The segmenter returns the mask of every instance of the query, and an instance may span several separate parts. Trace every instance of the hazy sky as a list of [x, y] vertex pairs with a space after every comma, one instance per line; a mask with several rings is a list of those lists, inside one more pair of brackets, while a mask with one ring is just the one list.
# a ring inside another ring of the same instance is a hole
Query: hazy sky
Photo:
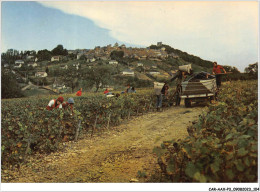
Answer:
[[2, 15], [1, 19], [2, 23], [2, 52], [9, 48], [14, 48], [20, 50], [33, 50], [47, 49], [51, 50], [59, 44], [62, 44], [66, 49], [87, 48], [93, 48], [96, 46], [103, 46], [117, 42], [129, 46], [145, 47], [160, 42], [210, 61], [217, 61], [219, 64], [235, 66], [242, 72], [247, 65], [258, 61], [258, 2], [238, 1], [225, 1], [221, 2], [217, 1], [151, 1], [80, 1], [76, 2], [68, 1], [60, 1], [58, 2], [2, 2]]

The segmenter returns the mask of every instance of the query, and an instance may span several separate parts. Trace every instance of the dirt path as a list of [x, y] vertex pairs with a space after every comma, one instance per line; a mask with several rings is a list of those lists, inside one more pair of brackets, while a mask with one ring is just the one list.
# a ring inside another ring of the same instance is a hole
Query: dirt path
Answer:
[[38, 158], [34, 158], [28, 165], [20, 167], [20, 173], [16, 172], [10, 173], [14, 179], [8, 182], [43, 182], [48, 183], [52, 182], [56, 183], [91, 182], [130, 182], [131, 179], [137, 179], [141, 182], [137, 177], [137, 173], [139, 170], [146, 173], [149, 177], [157, 163], [156, 157], [152, 152], [154, 147], [161, 144], [162, 141], [181, 138], [185, 138], [188, 134], [186, 128], [192, 121], [196, 120], [201, 112], [206, 110], [206, 107], [200, 107], [186, 108], [181, 106], [179, 107], [173, 107], [168, 109], [163, 112], [156, 112], [143, 115], [132, 119], [125, 123], [106, 132], [91, 138], [86, 138], [74, 143], [68, 143], [65, 152], [59, 152]]

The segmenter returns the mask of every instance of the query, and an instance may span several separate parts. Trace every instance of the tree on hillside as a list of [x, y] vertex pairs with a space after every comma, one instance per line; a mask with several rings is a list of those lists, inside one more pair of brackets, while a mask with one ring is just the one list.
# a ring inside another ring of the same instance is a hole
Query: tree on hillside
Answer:
[[253, 64], [249, 64], [249, 66], [245, 68], [245, 73], [248, 73], [250, 77], [250, 78], [255, 79], [259, 78], [258, 77], [258, 62], [257, 62]]
[[1, 92], [2, 98], [17, 98], [25, 96], [22, 93], [18, 83], [15, 76], [12, 72], [2, 69], [1, 82]]
[[253, 64], [249, 64], [249, 66], [245, 68], [245, 73], [253, 74], [257, 74], [258, 72], [258, 62], [257, 62]]
[[123, 58], [124, 55], [124, 51], [112, 51], [110, 55], [111, 59], [115, 59], [114, 60]]
[[79, 81], [81, 77], [80, 71], [79, 73], [76, 69], [76, 68], [71, 65], [65, 70], [61, 70], [60, 72], [60, 76], [62, 80], [65, 84], [67, 87], [71, 87], [72, 91], [73, 93], [75, 89], [79, 84]]
[[67, 50], [63, 48], [63, 45], [59, 45], [51, 51], [53, 55], [64, 55], [64, 56], [68, 55], [68, 51]]
[[148, 48], [153, 49], [158, 49], [160, 48], [156, 46], [158, 45], [152, 45]]
[[5, 53], [1, 53], [1, 61], [2, 65], [6, 63], [11, 64], [15, 63], [15, 60], [22, 59], [22, 56], [20, 55], [18, 50], [12, 49], [8, 49]]
[[96, 66], [90, 69], [85, 69], [87, 70], [83, 73], [85, 74], [84, 78], [88, 81], [90, 82], [90, 84], [95, 86], [96, 90], [96, 93], [99, 89], [99, 88], [103, 86], [108, 84], [109, 83], [111, 79], [111, 75], [112, 71], [110, 67], [108, 66], [100, 65], [102, 66]]
[[237, 74], [241, 72], [235, 67], [229, 66], [223, 66], [227, 73], [228, 72], [232, 72], [233, 74]]
[[51, 52], [46, 49], [42, 50], [39, 50], [37, 54], [38, 61], [47, 61], [51, 60], [52, 55]]
[[77, 54], [72, 53], [68, 55], [71, 60], [73, 60], [77, 59]]

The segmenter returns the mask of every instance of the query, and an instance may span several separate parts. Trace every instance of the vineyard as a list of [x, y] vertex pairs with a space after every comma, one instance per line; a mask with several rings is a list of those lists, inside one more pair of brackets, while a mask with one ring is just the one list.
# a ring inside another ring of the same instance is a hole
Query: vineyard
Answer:
[[257, 173], [258, 165], [258, 108], [257, 81], [239, 81], [223, 85], [220, 95], [218, 103], [210, 106], [208, 112], [201, 115], [198, 121], [193, 123], [193, 125], [186, 128], [190, 136], [183, 140], [178, 140], [164, 141], [160, 147], [155, 147], [154, 151], [157, 155], [161, 171], [164, 176], [164, 181], [177, 182], [257, 182], [258, 177]]
[[[81, 135], [86, 134], [93, 135], [95, 132], [107, 129], [111, 126], [119, 125], [124, 119], [128, 119], [133, 116], [150, 111], [154, 108], [155, 102], [155, 97], [152, 90], [142, 90], [135, 94], [122, 95], [117, 98], [107, 98], [103, 95], [99, 94], [94, 94], [81, 97], [75, 97], [75, 115], [71, 116], [69, 111], [59, 110], [48, 111], [45, 108], [51, 98], [41, 97], [38, 98], [6, 100], [2, 100], [2, 144], [1, 148], [2, 160], [2, 167], [9, 166], [18, 165], [26, 160], [27, 156], [37, 153], [49, 153], [58, 150], [61, 143], [73, 140], [77, 140]], [[70, 95], [64, 96], [66, 101]]]
[[[107, 98], [100, 94], [90, 94], [75, 98], [75, 115], [71, 116], [68, 111], [60, 110], [48, 111], [44, 108], [52, 97], [35, 97], [22, 99], [2, 100], [2, 144], [1, 148], [2, 162], [2, 170], [7, 170], [21, 165], [21, 172], [26, 175], [17, 174], [13, 179], [19, 175], [16, 181], [31, 182], [128, 182], [135, 175], [144, 178], [143, 182], [256, 182], [258, 177], [257, 173], [258, 149], [258, 116], [257, 81], [240, 81], [224, 84], [220, 93], [218, 102], [202, 109], [201, 107], [184, 108], [184, 106], [171, 108], [161, 113], [146, 113], [154, 110], [155, 100], [153, 90], [138, 90], [138, 94], [129, 94], [118, 97]], [[66, 159], [60, 152], [58, 161], [55, 152], [62, 151], [62, 145], [69, 141], [75, 141], [80, 139], [84, 143], [96, 143], [87, 148], [83, 146], [75, 151], [82, 155], [73, 157], [74, 151], [66, 153]], [[111, 128], [129, 120], [137, 118], [141, 114], [145, 115], [139, 117], [139, 121], [129, 125], [126, 132], [122, 132], [120, 136], [111, 135], [111, 137], [95, 137], [96, 133], [104, 133]], [[39, 158], [39, 154], [49, 154], [53, 159], [45, 157], [41, 164], [33, 163], [32, 168], [26, 166], [27, 159], [31, 160], [34, 154]], [[159, 174], [153, 177], [152, 173], [156, 163], [160, 169]], [[63, 95], [66, 100], [73, 95]], [[56, 167], [52, 172], [48, 167]], [[153, 152], [157, 155], [157, 159], [152, 152], [153, 147]], [[155, 145], [157, 139], [161, 140]], [[142, 166], [147, 168], [142, 171]], [[48, 169], [48, 175], [44, 175]], [[60, 176], [55, 178], [58, 172]], [[37, 174], [39, 170], [43, 171]], [[131, 169], [131, 178], [129, 177]]]

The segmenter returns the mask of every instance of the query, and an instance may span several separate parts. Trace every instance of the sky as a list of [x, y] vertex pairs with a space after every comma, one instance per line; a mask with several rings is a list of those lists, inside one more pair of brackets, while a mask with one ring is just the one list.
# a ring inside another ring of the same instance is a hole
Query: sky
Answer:
[[258, 7], [259, 5], [257, 1], [144, 1], [43, 1], [39, 2], [33, 1], [17, 1], [15, 2], [7, 1], [1, 3], [1, 51], [4, 52], [8, 49], [13, 48], [19, 50], [39, 50], [46, 49], [51, 50], [61, 43], [65, 49], [90, 49], [96, 46], [105, 46], [109, 44], [113, 45], [117, 42], [126, 46], [139, 47], [147, 47], [158, 42], [169, 45], [174, 48], [198, 56], [203, 59], [211, 61], [216, 61], [221, 65], [228, 65], [237, 67], [242, 73], [245, 67], [258, 61], [258, 40], [259, 32]]

